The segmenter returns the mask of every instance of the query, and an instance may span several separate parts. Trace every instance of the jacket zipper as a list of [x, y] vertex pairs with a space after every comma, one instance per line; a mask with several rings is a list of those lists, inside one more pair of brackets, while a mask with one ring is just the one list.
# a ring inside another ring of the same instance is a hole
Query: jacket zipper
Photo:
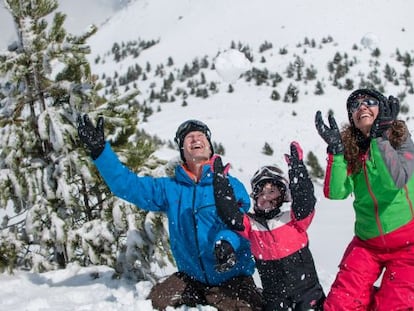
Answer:
[[404, 188], [406, 199], [409, 205], [412, 217], [413, 220], [414, 218], [414, 214], [413, 205], [411, 199], [409, 195], [409, 193], [407, 185], [405, 185]]
[[198, 235], [197, 224], [195, 212], [195, 205], [196, 189], [197, 185], [195, 183], [194, 187], [192, 205], [192, 212], [194, 228], [195, 240], [196, 245], [197, 249], [198, 257], [200, 265], [200, 267], [204, 276], [205, 282], [205, 283], [209, 284], [208, 279], [208, 278], [202, 259], [200, 253], [200, 249]]
[[368, 152], [361, 156], [365, 181], [368, 189], [368, 191], [373, 201], [374, 205], [375, 216], [377, 225], [379, 231], [381, 236], [385, 235], [384, 234], [379, 215], [378, 209], [378, 202], [372, 190], [372, 188], [369, 181], [367, 172], [366, 161], [368, 157]]

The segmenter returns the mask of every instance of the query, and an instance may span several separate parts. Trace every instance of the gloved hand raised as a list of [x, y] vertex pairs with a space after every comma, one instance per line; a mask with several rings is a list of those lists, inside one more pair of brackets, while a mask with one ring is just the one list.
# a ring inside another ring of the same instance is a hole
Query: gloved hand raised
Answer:
[[292, 200], [292, 210], [297, 220], [303, 219], [310, 215], [314, 209], [316, 202], [316, 198], [314, 194], [314, 187], [303, 161], [303, 151], [298, 142], [292, 142], [290, 145], [290, 155], [285, 154], [285, 159], [289, 167], [289, 187]]
[[79, 114], [78, 119], [78, 135], [80, 139], [86, 146], [89, 149], [91, 156], [94, 160], [97, 159], [102, 152], [104, 148], [105, 144], [104, 130], [103, 125], [104, 125], [104, 121], [103, 117], [99, 117], [97, 123], [96, 128], [92, 123], [86, 113], [82, 118]]
[[289, 171], [288, 171], [290, 183], [290, 189], [293, 190], [292, 187], [294, 188], [299, 184], [298, 179], [308, 178], [308, 174], [307, 169], [303, 162], [303, 151], [301, 147], [298, 142], [295, 141], [290, 144], [290, 155], [285, 153], [285, 159], [289, 167]]
[[243, 219], [243, 215], [240, 210], [234, 194], [234, 191], [226, 175], [227, 167], [223, 167], [222, 159], [218, 156], [213, 159], [213, 181], [214, 195], [217, 212], [218, 215], [225, 224], [234, 230], [240, 231], [244, 230]]
[[384, 132], [388, 130], [397, 116], [399, 112], [400, 108], [400, 104], [398, 99], [390, 95], [386, 103], [380, 102], [379, 107], [379, 111], [378, 115], [371, 128], [370, 133], [370, 137], [374, 138], [381, 137], [384, 133]]
[[237, 261], [236, 259], [236, 255], [234, 250], [230, 243], [225, 240], [220, 240], [216, 242], [214, 252], [217, 263], [215, 266], [216, 271], [220, 272], [224, 272], [229, 270], [235, 265]]
[[324, 140], [328, 144], [327, 151], [330, 154], [344, 154], [344, 147], [339, 129], [333, 115], [329, 114], [328, 118], [329, 126], [324, 123], [322, 119], [321, 111], [317, 111], [315, 118], [315, 125], [317, 130], [319, 134]]

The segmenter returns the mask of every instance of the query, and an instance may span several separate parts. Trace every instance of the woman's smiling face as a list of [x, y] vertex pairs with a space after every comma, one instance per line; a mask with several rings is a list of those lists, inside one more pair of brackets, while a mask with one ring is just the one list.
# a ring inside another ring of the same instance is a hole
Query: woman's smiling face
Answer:
[[368, 136], [370, 132], [372, 126], [378, 115], [379, 111], [379, 105], [367, 105], [365, 102], [366, 98], [361, 98], [357, 99], [360, 103], [358, 107], [352, 112], [352, 119], [356, 128], [358, 128], [364, 135]]

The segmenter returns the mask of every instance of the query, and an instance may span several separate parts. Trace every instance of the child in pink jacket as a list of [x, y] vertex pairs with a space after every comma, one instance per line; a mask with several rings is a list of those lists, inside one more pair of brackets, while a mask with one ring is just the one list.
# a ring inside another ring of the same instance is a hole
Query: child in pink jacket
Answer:
[[[307, 230], [314, 215], [314, 207], [316, 202], [313, 185], [302, 159], [304, 154], [298, 142], [292, 142], [291, 147], [291, 155], [285, 155], [289, 168], [289, 181], [283, 177], [281, 170], [274, 166], [265, 166], [258, 170], [251, 179], [252, 193], [254, 204], [254, 213], [242, 214], [234, 198], [233, 191], [225, 175], [225, 170], [219, 158], [214, 161], [214, 185], [217, 213], [230, 229], [234, 230], [251, 242], [251, 248], [261, 280], [263, 289], [264, 310], [268, 311], [279, 310], [291, 310], [295, 311], [314, 310], [321, 310], [325, 297], [322, 287], [319, 282], [312, 255], [308, 246]], [[290, 209], [281, 209], [284, 202], [292, 202]]]

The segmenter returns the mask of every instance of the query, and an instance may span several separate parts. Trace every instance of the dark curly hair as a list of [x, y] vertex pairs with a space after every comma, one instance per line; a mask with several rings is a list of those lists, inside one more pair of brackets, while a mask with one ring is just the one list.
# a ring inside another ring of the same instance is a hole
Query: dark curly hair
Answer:
[[[369, 146], [370, 141], [370, 137], [365, 137], [362, 133], [351, 124], [350, 124], [342, 128], [341, 133], [342, 140], [345, 148], [344, 155], [346, 161], [348, 165], [348, 169], [352, 173], [358, 173], [362, 167], [362, 163], [360, 159], [360, 155], [366, 152]], [[401, 120], [395, 120], [391, 125], [388, 138], [393, 148], [399, 148], [406, 139], [409, 134], [409, 132], [405, 122]]]

